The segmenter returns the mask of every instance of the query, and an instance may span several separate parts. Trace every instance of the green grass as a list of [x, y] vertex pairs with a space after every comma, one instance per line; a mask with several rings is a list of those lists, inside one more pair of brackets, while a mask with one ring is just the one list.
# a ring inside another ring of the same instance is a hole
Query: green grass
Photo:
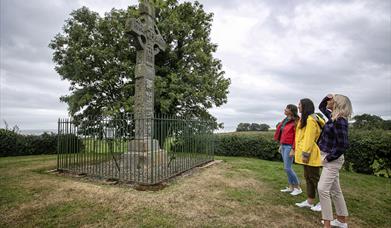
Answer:
[[91, 139], [83, 139], [84, 151], [87, 153], [108, 153], [110, 152], [109, 148], [112, 147], [113, 152], [118, 152], [116, 153], [123, 152], [127, 152], [128, 150], [128, 145], [130, 143], [126, 140], [116, 139], [111, 141], [107, 140]]
[[[391, 215], [391, 179], [387, 178], [359, 174], [352, 172], [348, 172], [342, 171], [340, 176], [341, 186], [351, 216], [361, 218], [363, 222], [369, 226], [375, 225], [381, 227], [391, 227], [391, 222], [388, 217]], [[261, 160], [257, 160], [249, 158], [242, 158], [222, 157], [223, 160], [234, 165], [233, 168], [236, 170], [248, 170], [252, 172], [241, 175], [246, 176], [256, 176], [256, 178], [271, 185], [275, 189], [285, 186], [286, 182], [283, 173], [282, 163]], [[275, 191], [263, 200], [285, 205], [296, 202], [290, 197], [286, 197]], [[298, 165], [294, 165], [294, 169], [302, 182], [305, 182], [302, 166]], [[246, 199], [246, 195], [254, 193], [247, 191], [240, 190], [237, 194], [242, 195], [241, 199]], [[304, 190], [306, 188], [302, 186]]]
[[[114, 153], [123, 153], [128, 151], [129, 144], [129, 140], [120, 139], [108, 140], [91, 139], [85, 138], [87, 139], [83, 139], [84, 151], [86, 153], [108, 153], [110, 152], [109, 148], [111, 147]], [[175, 142], [175, 138], [173, 137], [167, 137], [165, 140], [164, 144], [162, 149], [167, 150], [165, 151], [171, 152], [173, 147], [174, 147]]]
[[[309, 210], [295, 207], [294, 203], [304, 200], [305, 196], [292, 197], [288, 194], [280, 193], [279, 189], [286, 186], [286, 177], [281, 162], [272, 162], [249, 158], [220, 157], [224, 162], [201, 170], [186, 177], [175, 179], [163, 190], [156, 192], [137, 191], [127, 186], [112, 186], [86, 179], [47, 173], [46, 171], [55, 168], [57, 156], [28, 156], [0, 158], [0, 227], [78, 227], [82, 226], [157, 227], [233, 227], [241, 226], [258, 227], [268, 223], [270, 227], [320, 227], [320, 214]], [[346, 172], [341, 172], [341, 184], [350, 214], [349, 221], [351, 227], [391, 227], [391, 179]], [[295, 165], [294, 168], [301, 180], [303, 180], [302, 166]]]

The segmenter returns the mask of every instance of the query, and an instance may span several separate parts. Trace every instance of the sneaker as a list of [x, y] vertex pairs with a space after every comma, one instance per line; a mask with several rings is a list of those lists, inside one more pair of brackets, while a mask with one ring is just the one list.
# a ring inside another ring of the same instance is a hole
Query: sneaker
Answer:
[[279, 190], [282, 192], [293, 192], [291, 191], [293, 190], [288, 187], [287, 187], [284, 189]]
[[302, 190], [300, 189], [294, 188], [294, 189], [290, 194], [294, 196], [298, 195], [302, 193]]
[[314, 206], [313, 204], [309, 204], [307, 200], [304, 201], [300, 203], [296, 203], [295, 205], [301, 208], [305, 207], [309, 207], [310, 208]]
[[314, 206], [310, 208], [312, 211], [319, 212], [321, 211], [321, 206], [320, 202], [318, 203]]
[[343, 223], [339, 221], [337, 220], [339, 219], [335, 219], [330, 222], [331, 226], [344, 228], [348, 228], [348, 224], [347, 223]]

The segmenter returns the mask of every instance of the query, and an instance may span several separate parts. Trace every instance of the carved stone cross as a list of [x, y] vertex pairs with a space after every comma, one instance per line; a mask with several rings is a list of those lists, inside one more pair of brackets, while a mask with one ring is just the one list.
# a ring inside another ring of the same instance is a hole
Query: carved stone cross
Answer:
[[165, 50], [166, 44], [155, 23], [155, 11], [154, 7], [149, 0], [139, 0], [139, 5], [140, 19], [132, 18], [127, 21], [127, 29], [137, 40], [136, 44], [137, 52], [137, 57], [135, 71], [135, 100], [134, 111], [136, 123], [135, 124], [135, 139], [150, 139], [152, 136], [152, 120], [154, 112], [154, 89], [155, 67], [155, 55], [159, 53], [160, 50]]

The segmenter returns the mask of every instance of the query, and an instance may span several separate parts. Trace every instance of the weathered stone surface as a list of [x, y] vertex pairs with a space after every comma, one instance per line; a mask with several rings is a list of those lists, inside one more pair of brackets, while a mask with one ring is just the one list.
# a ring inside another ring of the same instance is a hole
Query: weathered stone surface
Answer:
[[135, 68], [135, 75], [136, 79], [145, 77], [145, 78], [150, 80], [154, 80], [154, 74], [155, 76], [154, 68], [152, 68], [148, 66], [145, 64], [137, 64]]
[[155, 55], [159, 53], [159, 49], [163, 50], [166, 48], [166, 44], [155, 23], [155, 10], [151, 3], [147, 0], [141, 0], [139, 5], [140, 19], [132, 18], [127, 21], [127, 28], [130, 33], [137, 38], [137, 55], [135, 71], [135, 104], [134, 108], [135, 120], [135, 139], [129, 143], [129, 151], [128, 156], [133, 166], [138, 168], [141, 173], [149, 172], [150, 167], [157, 168], [166, 164], [167, 157], [167, 153], [163, 150], [159, 148], [159, 144], [157, 140], [152, 138], [152, 132], [154, 112], [154, 97], [155, 61]]
[[160, 49], [164, 50], [166, 48], [166, 44], [155, 23], [155, 10], [152, 4], [147, 0], [141, 0], [139, 5], [140, 19], [132, 18], [127, 21], [127, 28], [130, 33], [137, 38], [137, 55], [135, 71], [135, 76], [136, 80], [135, 85], [135, 105], [134, 110], [136, 122], [136, 139], [152, 138], [151, 124], [147, 121], [143, 121], [144, 118], [152, 118], [154, 115], [154, 87], [153, 89], [155, 74], [155, 67], [154, 63], [156, 54], [158, 53]]
[[159, 150], [159, 145], [158, 140], [154, 139], [134, 139], [136, 140], [132, 140], [129, 144], [129, 151], [140, 152], [146, 152], [155, 151]]

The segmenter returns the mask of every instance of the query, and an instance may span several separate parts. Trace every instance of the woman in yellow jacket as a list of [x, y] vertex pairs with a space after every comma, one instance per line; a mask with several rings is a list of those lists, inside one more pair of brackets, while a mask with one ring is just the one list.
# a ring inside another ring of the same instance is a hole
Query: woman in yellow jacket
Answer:
[[296, 128], [295, 145], [295, 162], [304, 166], [304, 175], [306, 182], [306, 187], [307, 199], [300, 203], [296, 203], [297, 206], [302, 207], [308, 207], [315, 211], [321, 211], [320, 204], [314, 206], [317, 186], [320, 176], [320, 167], [322, 166], [320, 150], [317, 144], [317, 141], [325, 124], [323, 119], [314, 114], [315, 109], [313, 102], [309, 99], [305, 98], [300, 100], [298, 108], [301, 115], [299, 123]]

